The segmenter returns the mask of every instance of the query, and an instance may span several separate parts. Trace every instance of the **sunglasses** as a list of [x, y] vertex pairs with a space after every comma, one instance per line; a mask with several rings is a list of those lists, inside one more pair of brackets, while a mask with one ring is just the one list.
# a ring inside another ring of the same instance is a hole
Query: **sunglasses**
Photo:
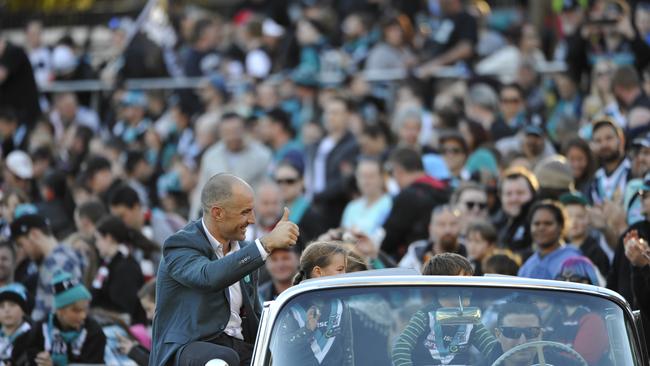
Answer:
[[468, 210], [471, 210], [475, 208], [473, 207], [477, 207], [479, 210], [483, 210], [487, 208], [487, 203], [480, 202], [468, 201], [469, 202], [465, 202], [465, 206], [466, 206]]
[[519, 339], [523, 333], [526, 339], [530, 339], [539, 337], [541, 333], [541, 327], [499, 327], [500, 331], [505, 338], [515, 339]]
[[274, 181], [279, 185], [292, 185], [298, 182], [298, 178], [287, 178], [283, 179], [279, 178]]
[[574, 275], [566, 276], [560, 275], [556, 277], [556, 280], [561, 281], [579, 283], [591, 283], [590, 279], [583, 276]]

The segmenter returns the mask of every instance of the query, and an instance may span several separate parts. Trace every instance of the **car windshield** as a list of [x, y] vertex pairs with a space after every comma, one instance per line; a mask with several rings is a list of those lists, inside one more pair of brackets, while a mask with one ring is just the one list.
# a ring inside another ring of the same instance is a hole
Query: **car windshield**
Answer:
[[622, 310], [616, 303], [601, 297], [578, 293], [546, 290], [530, 290], [507, 288], [424, 286], [400, 286], [333, 289], [307, 292], [294, 297], [281, 308], [274, 322], [266, 359], [268, 365], [337, 365], [397, 365], [638, 365], [635, 347], [632, 342], [632, 329]]

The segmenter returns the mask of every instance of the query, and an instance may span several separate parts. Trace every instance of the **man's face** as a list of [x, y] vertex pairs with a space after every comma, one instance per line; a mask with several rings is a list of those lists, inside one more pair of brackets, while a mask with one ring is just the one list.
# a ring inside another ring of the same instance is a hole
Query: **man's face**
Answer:
[[221, 122], [220, 127], [220, 136], [226, 147], [230, 152], [238, 152], [244, 149], [244, 125], [242, 120], [238, 118], [231, 118]]
[[233, 241], [241, 241], [245, 239], [246, 229], [248, 226], [255, 223], [254, 204], [254, 195], [251, 188], [242, 184], [234, 184], [232, 196], [229, 200], [220, 204], [213, 206], [211, 211], [213, 219], [215, 219], [218, 231], [224, 240]]
[[71, 329], [80, 330], [83, 326], [87, 317], [89, 306], [89, 300], [81, 300], [72, 304], [60, 309], [56, 310], [56, 314], [59, 321], [64, 328]]
[[457, 171], [461, 169], [465, 163], [467, 156], [465, 152], [461, 143], [461, 142], [451, 139], [443, 142], [440, 147], [440, 151], [445, 161], [447, 166], [452, 172]]
[[526, 156], [530, 158], [535, 158], [544, 152], [545, 145], [545, 141], [543, 137], [533, 134], [525, 134], [524, 141], [523, 150]]
[[110, 207], [111, 213], [119, 218], [129, 227], [137, 230], [141, 229], [144, 224], [144, 216], [142, 212], [141, 206], [136, 204], [133, 208], [129, 208], [128, 206], [124, 205], [114, 205]]
[[42, 258], [43, 254], [40, 248], [36, 242], [32, 239], [30, 235], [22, 235], [15, 240], [17, 244], [25, 253], [31, 260], [37, 261]]
[[587, 234], [589, 227], [589, 218], [586, 207], [579, 204], [571, 204], [566, 206], [567, 213], [570, 218], [570, 221], [568, 233], [569, 239], [573, 240], [573, 238], [584, 238]]
[[383, 182], [381, 172], [377, 162], [365, 161], [360, 163], [357, 167], [355, 177], [356, 175], [357, 184], [363, 196], [374, 194], [381, 194], [383, 187]]
[[5, 282], [9, 281], [13, 274], [14, 270], [14, 266], [15, 260], [11, 251], [9, 248], [4, 247], [0, 249], [0, 281]]
[[259, 218], [260, 225], [267, 227], [275, 225], [279, 219], [282, 208], [280, 193], [277, 187], [273, 186], [263, 186], [258, 190], [255, 207], [255, 210]]
[[285, 202], [291, 202], [297, 198], [302, 194], [303, 188], [302, 180], [297, 170], [285, 165], [277, 168], [274, 177], [276, 183], [280, 187], [281, 197]]
[[297, 254], [291, 251], [285, 250], [275, 250], [268, 258], [266, 262], [266, 267], [272, 279], [279, 282], [286, 282], [291, 280], [297, 272], [299, 263], [299, 258]]
[[[534, 314], [509, 314], [503, 318], [501, 326], [495, 329], [497, 339], [501, 345], [503, 353], [519, 345], [530, 342], [541, 340], [541, 334], [540, 319]], [[530, 348], [516, 353], [510, 358], [515, 365], [530, 365], [536, 354], [536, 348]]]
[[456, 250], [458, 236], [460, 232], [460, 221], [458, 216], [449, 210], [445, 210], [445, 211], [437, 213], [433, 215], [430, 227], [431, 238], [440, 245], [441, 249], [450, 252]]
[[502, 191], [502, 199], [503, 209], [506, 214], [511, 217], [515, 217], [519, 215], [524, 204], [533, 199], [533, 195], [530, 189], [526, 179], [522, 177], [520, 177], [513, 179], [507, 179], [503, 182]]
[[399, 130], [399, 138], [400, 142], [406, 145], [412, 146], [417, 145], [421, 129], [421, 124], [419, 120], [414, 119], [404, 120]]
[[346, 129], [346, 124], [348, 121], [348, 113], [347, 108], [344, 102], [340, 100], [334, 99], [328, 102], [325, 107], [325, 127], [328, 133], [339, 133]]
[[501, 111], [507, 120], [514, 118], [517, 114], [523, 110], [524, 106], [524, 101], [521, 95], [517, 89], [513, 88], [506, 88], [501, 91], [500, 96], [500, 105]]
[[593, 142], [596, 155], [600, 161], [606, 163], [616, 161], [621, 157], [621, 142], [617, 134], [614, 129], [607, 126], [603, 126], [596, 130], [593, 135]]
[[90, 179], [89, 184], [90, 188], [94, 193], [99, 194], [103, 193], [109, 188], [113, 181], [113, 177], [112, 173], [110, 169], [104, 169], [96, 172]]

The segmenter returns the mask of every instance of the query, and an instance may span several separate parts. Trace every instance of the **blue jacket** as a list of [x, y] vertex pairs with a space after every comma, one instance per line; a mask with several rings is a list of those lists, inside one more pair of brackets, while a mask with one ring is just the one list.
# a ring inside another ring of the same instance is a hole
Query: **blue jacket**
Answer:
[[153, 339], [152, 350], [149, 362], [149, 366], [173, 365], [178, 350], [191, 342], [210, 339], [223, 332], [230, 318], [229, 297], [228, 287], [237, 281], [240, 282], [243, 297], [242, 318], [242, 328], [245, 340], [250, 343], [254, 343], [261, 312], [261, 304], [257, 296], [257, 270], [264, 262], [255, 243], [240, 242], [240, 250], [218, 260], [203, 229], [201, 219], [193, 221], [165, 241], [161, 261], [158, 272], [156, 288], [157, 293], [156, 312], [153, 322]]
[[558, 274], [564, 261], [569, 258], [582, 255], [582, 252], [577, 248], [571, 245], [565, 245], [541, 258], [539, 252], [535, 252], [523, 265], [519, 270], [518, 275], [520, 277], [524, 277], [540, 279], [547, 279], [554, 280]]

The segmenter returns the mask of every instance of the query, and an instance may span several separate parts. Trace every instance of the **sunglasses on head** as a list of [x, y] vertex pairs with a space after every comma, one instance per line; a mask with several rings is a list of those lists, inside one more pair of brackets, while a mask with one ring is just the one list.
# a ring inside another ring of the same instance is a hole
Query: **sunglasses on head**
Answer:
[[541, 327], [499, 327], [500, 331], [505, 338], [516, 339], [520, 338], [523, 333], [526, 339], [538, 338], [541, 333]]
[[287, 178], [281, 179], [283, 178], [274, 179], [276, 180], [274, 181], [279, 185], [291, 185], [295, 184], [298, 180], [298, 178]]
[[476, 207], [481, 210], [486, 209], [487, 207], [487, 203], [480, 202], [468, 201], [469, 202], [465, 202], [465, 204], [468, 210], [471, 210], [475, 208], [473, 207]]

